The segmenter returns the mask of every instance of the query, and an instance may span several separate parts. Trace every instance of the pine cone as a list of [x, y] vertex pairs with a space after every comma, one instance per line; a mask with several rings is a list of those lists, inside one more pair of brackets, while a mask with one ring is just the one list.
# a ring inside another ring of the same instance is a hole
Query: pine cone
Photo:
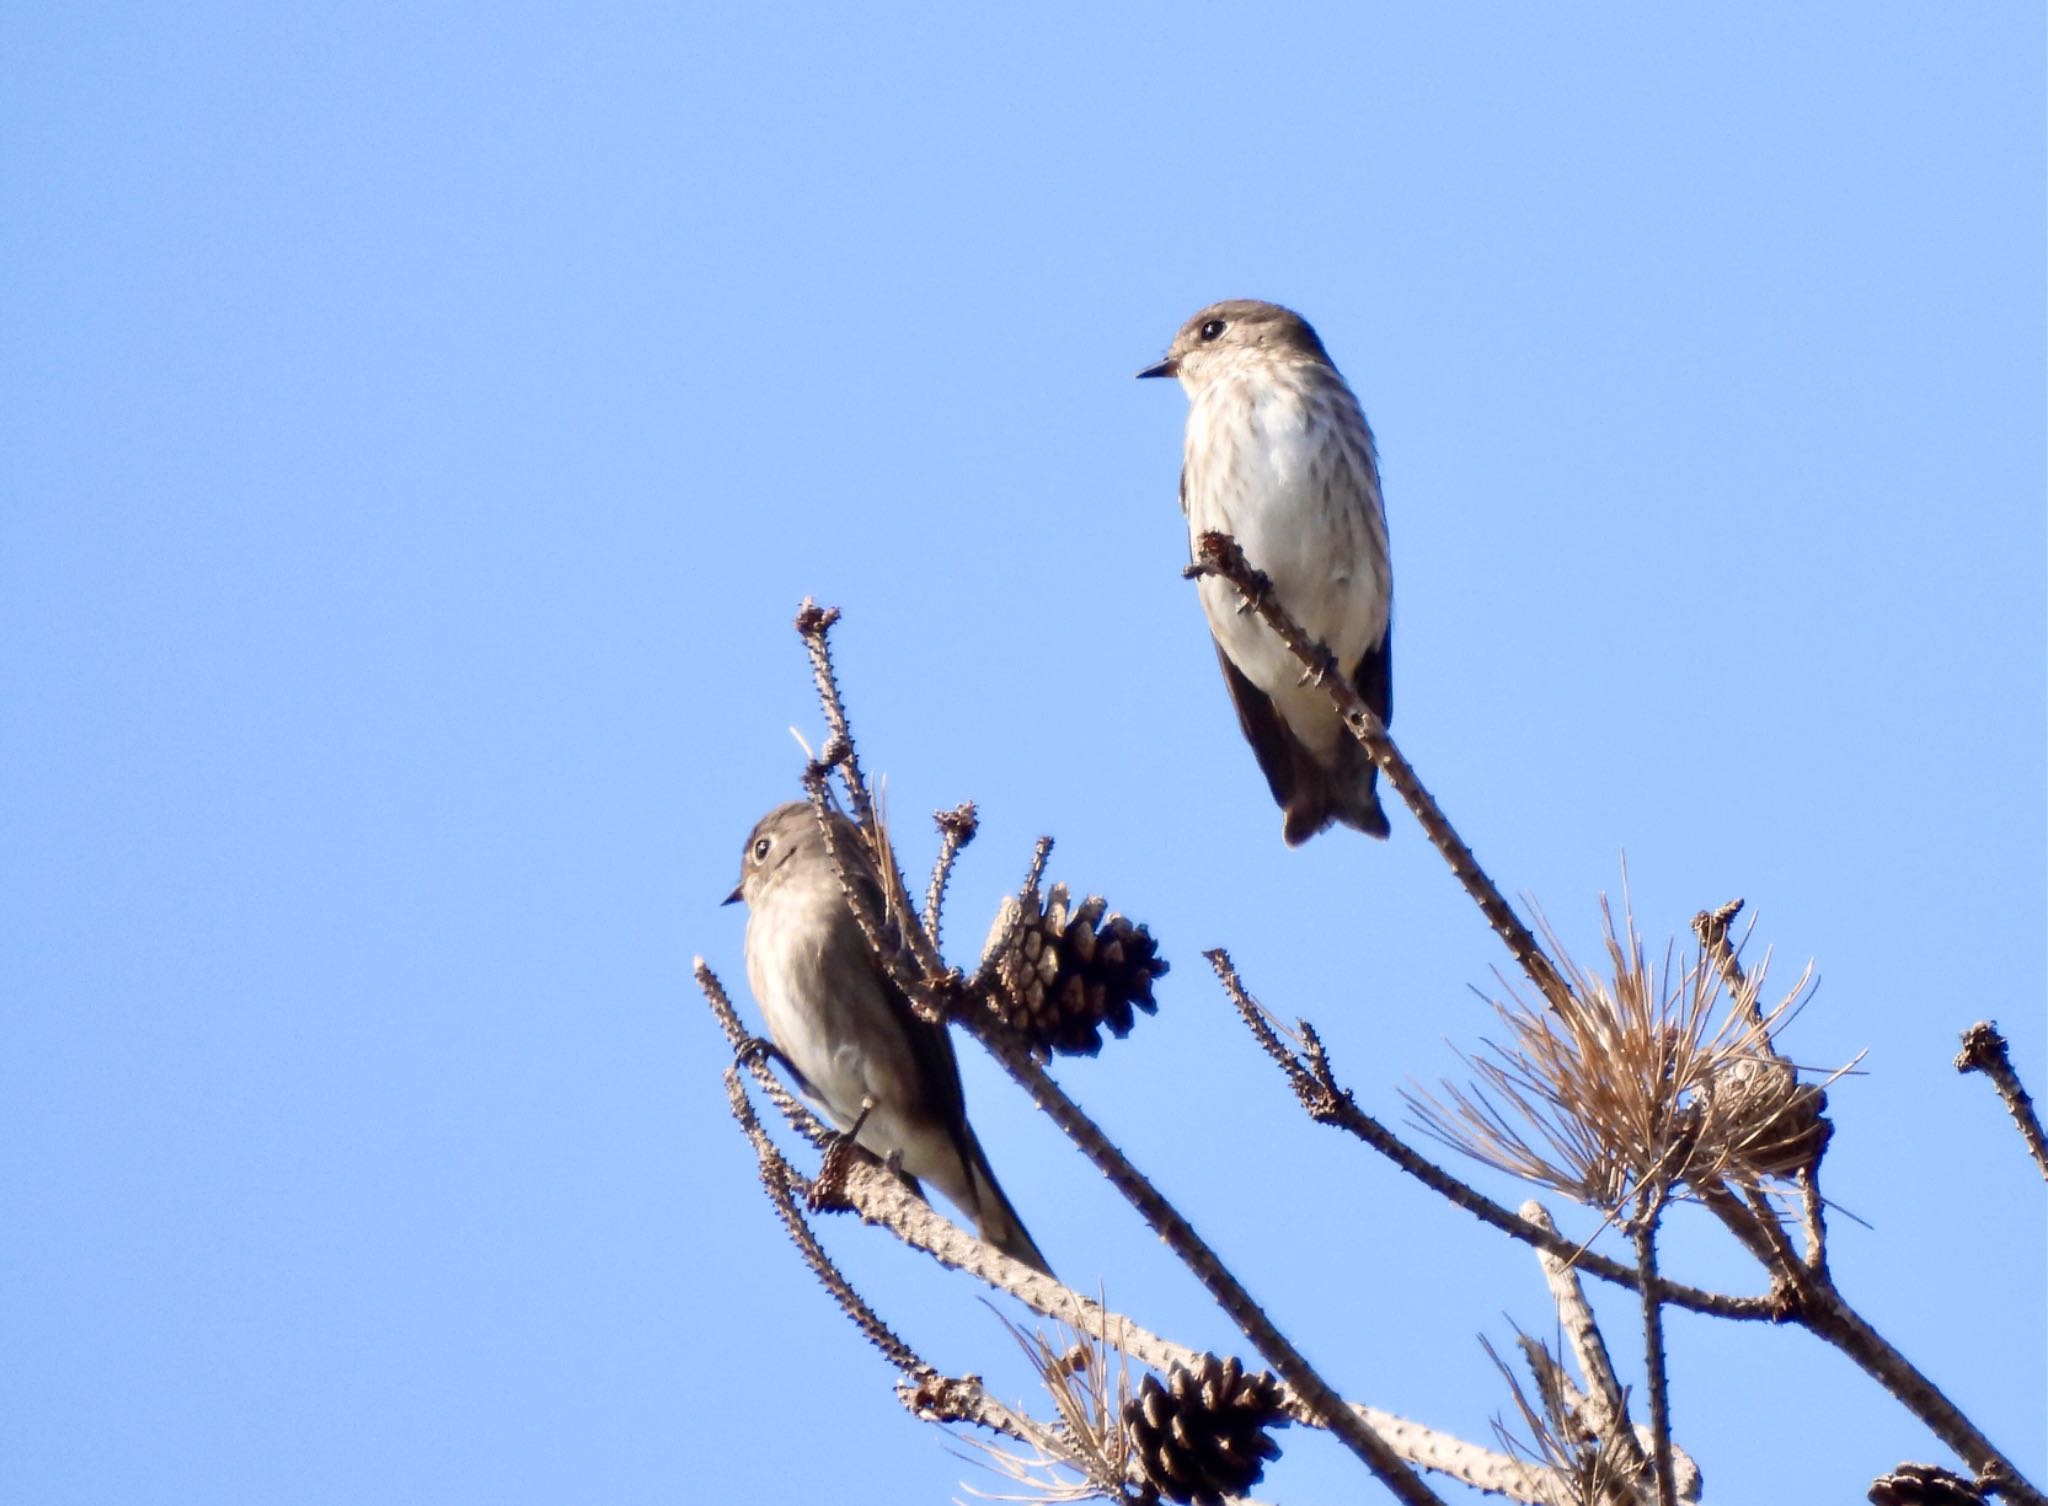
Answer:
[[1135, 1010], [1156, 1012], [1152, 982], [1169, 970], [1147, 928], [1108, 910], [1102, 897], [1092, 895], [1075, 907], [1064, 884], [1054, 884], [1042, 901], [1035, 886], [1004, 901], [984, 952], [984, 965], [992, 970], [999, 1009], [1007, 1023], [1036, 1047], [1052, 1053], [1090, 1055], [1100, 1052], [1102, 1026], [1121, 1039], [1133, 1027]]
[[1146, 1481], [1166, 1499], [1187, 1506], [1219, 1506], [1222, 1496], [1243, 1494], [1262, 1478], [1264, 1464], [1281, 1452], [1267, 1430], [1281, 1415], [1281, 1387], [1270, 1373], [1245, 1374], [1238, 1359], [1205, 1354], [1194, 1370], [1175, 1364], [1163, 1385], [1157, 1375], [1148, 1374], [1122, 1413], [1134, 1460]]
[[1795, 1069], [1785, 1062], [1755, 1059], [1738, 1061], [1714, 1076], [1705, 1098], [1730, 1146], [1729, 1170], [1744, 1182], [1767, 1177], [1789, 1178], [1816, 1165], [1833, 1131], [1825, 1116], [1826, 1094], [1817, 1084], [1800, 1084]]
[[1972, 1483], [1955, 1474], [1931, 1465], [1902, 1463], [1893, 1472], [1874, 1481], [1867, 1494], [1874, 1506], [1986, 1506], [1985, 1497]]

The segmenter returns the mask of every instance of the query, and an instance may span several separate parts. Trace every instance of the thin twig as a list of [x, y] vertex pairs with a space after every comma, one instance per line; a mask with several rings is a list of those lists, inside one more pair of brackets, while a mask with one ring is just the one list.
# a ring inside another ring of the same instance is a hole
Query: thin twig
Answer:
[[1801, 1199], [1801, 1222], [1805, 1247], [1803, 1258], [1806, 1265], [1824, 1277], [1828, 1276], [1826, 1241], [1825, 1201], [1820, 1192], [1818, 1181], [1818, 1157], [1815, 1164], [1801, 1169], [1795, 1178]]
[[1962, 1034], [1963, 1048], [1954, 1060], [1958, 1072], [1982, 1072], [1990, 1079], [2008, 1110], [2043, 1176], [2048, 1178], [2048, 1140], [2031, 1098], [2024, 1088], [2011, 1064], [2008, 1043], [1991, 1021], [1974, 1024]]
[[[928, 933], [911, 908], [900, 868], [886, 834], [878, 806], [863, 774], [830, 650], [829, 631], [841, 616], [838, 608], [820, 608], [807, 596], [794, 619], [812, 665], [814, 682], [830, 734], [819, 756], [805, 771], [804, 783], [825, 833], [826, 847], [870, 948], [879, 959], [894, 959], [899, 948], [883, 944], [878, 934], [889, 916], [899, 918], [901, 938], [918, 964], [897, 977], [922, 1015], [935, 1021], [943, 1016], [927, 990], [908, 987], [917, 972], [936, 977], [946, 974], [934, 935]], [[883, 915], [870, 915], [855, 890], [842, 855], [837, 853], [827, 814], [831, 803], [828, 774], [835, 768], [846, 791], [851, 816], [869, 846], [873, 872], [882, 889]]]
[[940, 949], [943, 903], [951, 871], [958, 854], [976, 835], [978, 822], [975, 804], [971, 799], [950, 810], [934, 812], [934, 820], [941, 835], [941, 844], [928, 887], [922, 925], [935, 950]]
[[823, 1146], [835, 1138], [835, 1132], [784, 1086], [767, 1065], [767, 1053], [757, 1048], [763, 1044], [746, 1031], [715, 972], [700, 955], [693, 959], [693, 975], [735, 1052], [749, 1068], [758, 1085], [797, 1132], [814, 1145]]
[[800, 605], [794, 622], [811, 660], [814, 678], [827, 719], [829, 735], [817, 761], [828, 766], [837, 765], [844, 771], [854, 822], [866, 831], [875, 829], [875, 809], [859, 764], [832, 662], [829, 632], [841, 615], [837, 607], [821, 608], [808, 596]]
[[749, 1103], [736, 1068], [728, 1067], [724, 1074], [730, 1109], [757, 1154], [762, 1183], [802, 1258], [849, 1319], [891, 1364], [908, 1376], [936, 1375], [935, 1371], [873, 1311], [820, 1246], [791, 1189], [803, 1181], [771, 1141]]
[[[1796, 1075], [1797, 1069], [1777, 1049], [1774, 1035], [1767, 1030], [1758, 992], [1747, 987], [1747, 976], [1739, 959], [1739, 946], [1730, 940], [1733, 923], [1744, 907], [1744, 900], [1738, 897], [1711, 911], [1701, 910], [1693, 917], [1692, 926], [1705, 958], [1719, 967], [1730, 998], [1738, 1008], [1745, 1008], [1774, 1059]], [[1818, 1164], [1833, 1127], [1822, 1122], [1820, 1146], [1793, 1176], [1801, 1197], [1801, 1225], [1805, 1249], [1801, 1258], [1804, 1267], [1827, 1279], [1825, 1204], [1818, 1187]], [[1776, 1211], [1761, 1205], [1761, 1194], [1751, 1188], [1750, 1197], [1758, 1235], [1767, 1227], [1776, 1234], [1779, 1227]], [[1772, 1255], [1758, 1254], [1768, 1268], [1790, 1260], [1789, 1245], [1764, 1234]], [[1727, 1223], [1725, 1203], [1717, 1208]]]
[[[1822, 1200], [1819, 1193], [1816, 1156], [1814, 1165], [1803, 1167], [1794, 1174], [1794, 1183], [1800, 1195], [1800, 1225], [1805, 1249], [1795, 1257], [1779, 1210], [1762, 1188], [1752, 1185], [1742, 1187], [1741, 1194], [1769, 1256], [1760, 1256], [1771, 1269], [1783, 1271], [1789, 1281], [1795, 1259], [1802, 1268], [1824, 1279], [1827, 1275], [1826, 1230]], [[1705, 1201], [1726, 1219], [1726, 1207], [1707, 1197]], [[1723, 1183], [1724, 1191], [1733, 1184]]]
[[1027, 902], [1038, 893], [1049, 858], [1054, 846], [1054, 839], [1049, 835], [1041, 835], [1034, 844], [1033, 855], [1027, 870], [1026, 877], [1020, 891], [1020, 898]]
[[[1761, 1218], [1739, 1197], [1724, 1184], [1703, 1184], [1696, 1189], [1703, 1205], [1716, 1215], [1730, 1232], [1775, 1279], [1793, 1281], [1796, 1273], [1785, 1269], [1788, 1262], [1795, 1266], [1799, 1265], [1788, 1244], [1783, 1241], [1782, 1229], [1775, 1218]], [[1788, 1300], [1781, 1292], [1780, 1302]]]
[[1649, 1188], [1631, 1228], [1639, 1269], [1643, 1275], [1642, 1296], [1649, 1420], [1659, 1506], [1676, 1506], [1661, 1289], [1657, 1277], [1656, 1229], [1665, 1203], [1663, 1186]]
[[988, 1394], [979, 1379], [971, 1375], [955, 1377], [932, 1372], [929, 1377], [906, 1376], [895, 1386], [898, 1399], [918, 1420], [939, 1423], [969, 1423], [1008, 1435], [1054, 1458], [1061, 1458], [1059, 1434], [1028, 1414], [1012, 1409]]
[[[1350, 1132], [1433, 1191], [1497, 1229], [1592, 1276], [1639, 1292], [1641, 1282], [1634, 1268], [1597, 1253], [1509, 1210], [1425, 1157], [1357, 1105], [1352, 1094], [1335, 1080], [1326, 1049], [1307, 1022], [1300, 1022], [1309, 1047], [1305, 1057], [1286, 1046], [1267, 1011], [1248, 993], [1226, 950], [1218, 948], [1204, 953], [1253, 1036], [1286, 1074], [1297, 1096], [1312, 1119]], [[1663, 1289], [1669, 1304], [1710, 1315], [1749, 1320], [1770, 1320], [1780, 1316], [1776, 1299], [1770, 1296], [1739, 1297], [1666, 1282]]]
[[1553, 1004], [1562, 1000], [1565, 984], [1537, 941], [1485, 872], [1389, 735], [1384, 723], [1340, 672], [1328, 648], [1310, 638], [1278, 598], [1265, 574], [1252, 568], [1237, 543], [1228, 533], [1204, 532], [1196, 543], [1196, 561], [1184, 572], [1190, 576], [1215, 575], [1233, 584], [1249, 609], [1255, 610], [1332, 699], [1350, 731], [1416, 816], [1425, 833], [1531, 981]]
[[1746, 903], [1742, 898], [1737, 898], [1711, 911], [1698, 911], [1693, 918], [1692, 927], [1706, 957], [1720, 968], [1730, 996], [1739, 1007], [1746, 1005], [1753, 1024], [1761, 1026], [1763, 1022], [1760, 1000], [1745, 989], [1746, 977], [1739, 960], [1738, 949], [1729, 939], [1732, 925]]
[[895, 1390], [904, 1407], [922, 1420], [972, 1424], [1008, 1435], [1052, 1457], [1065, 1459], [1059, 1432], [989, 1396], [975, 1376], [949, 1377], [930, 1365], [874, 1311], [823, 1249], [802, 1209], [806, 1184], [767, 1135], [748, 1100], [736, 1068], [727, 1068], [724, 1075], [730, 1109], [757, 1154], [761, 1183], [801, 1258], [856, 1328], [903, 1375]]

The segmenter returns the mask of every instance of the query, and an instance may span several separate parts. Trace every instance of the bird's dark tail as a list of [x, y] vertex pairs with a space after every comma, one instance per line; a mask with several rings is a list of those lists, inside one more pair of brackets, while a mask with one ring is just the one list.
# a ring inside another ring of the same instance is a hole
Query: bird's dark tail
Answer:
[[970, 1144], [969, 1168], [972, 1174], [976, 1218], [980, 1237], [1013, 1258], [1026, 1264], [1049, 1276], [1054, 1273], [1022, 1224], [1015, 1210], [996, 1181], [978, 1141]]
[[1328, 773], [1302, 759], [1303, 769], [1283, 805], [1283, 838], [1289, 846], [1299, 846], [1337, 822], [1381, 840], [1390, 836], [1390, 824], [1376, 792], [1377, 768], [1361, 756], [1360, 760]]
[[1377, 792], [1377, 767], [1368, 761], [1359, 780], [1347, 790], [1332, 792], [1332, 814], [1344, 824], [1375, 838], [1386, 839], [1390, 834], [1390, 824]]

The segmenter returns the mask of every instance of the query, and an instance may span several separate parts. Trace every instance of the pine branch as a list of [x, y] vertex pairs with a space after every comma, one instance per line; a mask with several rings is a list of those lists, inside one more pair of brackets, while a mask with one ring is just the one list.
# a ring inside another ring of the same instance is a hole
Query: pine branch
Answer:
[[1986, 1021], [1974, 1025], [1962, 1034], [1963, 1048], [1954, 1061], [1958, 1072], [1982, 1072], [1989, 1078], [2003, 1101], [2038, 1168], [2048, 1178], [2048, 1140], [2031, 1098], [2024, 1088], [2011, 1064], [2008, 1043], [1992, 1022]]
[[[1421, 1154], [1356, 1104], [1353, 1094], [1336, 1081], [1326, 1047], [1308, 1021], [1298, 1021], [1302, 1052], [1288, 1047], [1270, 1013], [1247, 991], [1226, 950], [1218, 948], [1204, 953], [1252, 1035], [1282, 1069], [1311, 1119], [1348, 1131], [1429, 1188], [1494, 1227], [1590, 1275], [1638, 1291], [1641, 1280], [1635, 1269], [1592, 1251], [1490, 1199]], [[1772, 1296], [1737, 1297], [1666, 1282], [1665, 1297], [1672, 1305], [1711, 1315], [1748, 1320], [1772, 1320], [1778, 1316], [1776, 1300]]]
[[950, 810], [934, 812], [934, 820], [941, 836], [941, 845], [928, 886], [923, 925], [935, 951], [940, 949], [943, 901], [953, 865], [959, 853], [976, 835], [978, 828], [976, 808], [971, 799]]
[[[1631, 1479], [1641, 1479], [1647, 1463], [1628, 1413], [1627, 1400], [1573, 1264], [1558, 1255], [1545, 1250], [1537, 1257], [1548, 1282], [1564, 1338], [1570, 1345], [1586, 1390], [1581, 1409], [1585, 1425], [1617, 1454]], [[1522, 1205], [1521, 1215], [1532, 1224], [1555, 1232], [1555, 1225], [1542, 1205], [1532, 1200]]]
[[1657, 1275], [1656, 1231], [1664, 1205], [1664, 1188], [1655, 1186], [1646, 1193], [1631, 1232], [1643, 1281], [1641, 1291], [1645, 1341], [1645, 1364], [1656, 1490], [1659, 1506], [1676, 1506], [1676, 1501], [1661, 1290]]

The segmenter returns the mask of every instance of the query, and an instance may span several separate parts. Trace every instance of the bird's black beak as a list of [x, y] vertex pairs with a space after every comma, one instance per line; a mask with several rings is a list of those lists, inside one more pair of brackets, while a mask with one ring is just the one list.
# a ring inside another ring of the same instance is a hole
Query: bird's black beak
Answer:
[[728, 906], [740, 902], [743, 898], [743, 885], [735, 887], [732, 891], [720, 904]]
[[1178, 362], [1170, 357], [1135, 374], [1138, 379], [1174, 377], [1178, 375]]

